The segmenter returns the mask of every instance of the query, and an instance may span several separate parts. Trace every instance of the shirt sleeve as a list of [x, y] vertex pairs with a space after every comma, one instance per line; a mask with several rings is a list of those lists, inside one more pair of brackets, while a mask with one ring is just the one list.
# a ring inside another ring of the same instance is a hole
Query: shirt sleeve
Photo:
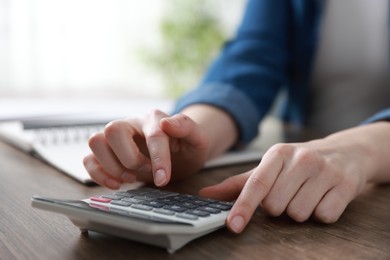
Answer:
[[261, 116], [258, 112], [255, 105], [245, 94], [231, 85], [216, 83], [211, 83], [207, 84], [203, 84], [202, 87], [195, 90], [189, 93], [177, 101], [175, 112], [176, 113], [182, 110], [186, 107], [193, 104], [208, 104], [219, 108], [231, 115], [235, 122], [239, 126], [240, 136], [240, 143], [245, 144], [250, 142], [257, 134], [259, 121], [261, 120]]
[[362, 124], [367, 124], [380, 121], [390, 121], [390, 108], [387, 108], [373, 115], [373, 116], [362, 122]]
[[286, 83], [289, 57], [291, 18], [289, 0], [249, 0], [246, 9], [243, 19], [234, 39], [226, 44], [220, 54], [209, 69], [199, 87], [188, 93], [178, 100], [175, 113], [190, 105], [200, 103], [216, 106], [222, 109], [231, 115], [239, 129], [239, 143], [245, 144], [250, 142], [257, 134], [260, 121], [268, 112], [282, 85]]

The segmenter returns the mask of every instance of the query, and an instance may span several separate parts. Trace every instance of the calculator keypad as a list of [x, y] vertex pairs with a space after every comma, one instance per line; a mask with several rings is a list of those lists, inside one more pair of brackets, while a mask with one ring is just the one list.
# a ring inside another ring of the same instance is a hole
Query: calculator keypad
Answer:
[[228, 202], [205, 198], [193, 195], [177, 193], [150, 188], [140, 188], [135, 190], [121, 191], [110, 194], [106, 194], [99, 196], [91, 197], [89, 202], [93, 203], [97, 202], [101, 204], [114, 205], [126, 210], [130, 211], [133, 209], [139, 210], [148, 214], [147, 212], [152, 212], [164, 217], [175, 217], [187, 220], [194, 221], [212, 216], [231, 209], [233, 202]]

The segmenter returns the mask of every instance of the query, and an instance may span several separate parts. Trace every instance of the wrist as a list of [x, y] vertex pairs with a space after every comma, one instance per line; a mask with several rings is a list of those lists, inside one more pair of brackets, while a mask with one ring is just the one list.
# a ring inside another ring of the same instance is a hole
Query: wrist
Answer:
[[348, 156], [347, 167], [354, 167], [356, 171], [363, 172], [366, 176], [367, 182], [379, 182], [390, 181], [389, 170], [390, 172], [390, 162], [388, 158], [390, 153], [390, 146], [388, 140], [390, 140], [390, 123], [386, 122], [379, 122], [361, 126], [338, 132], [327, 137], [325, 139], [331, 149], [340, 153], [346, 156]]
[[207, 160], [211, 159], [218, 155], [222, 153], [234, 145], [238, 137], [238, 131], [233, 119], [224, 111], [216, 107], [202, 104], [198, 104], [187, 107], [181, 112], [187, 115], [201, 127], [208, 139]]

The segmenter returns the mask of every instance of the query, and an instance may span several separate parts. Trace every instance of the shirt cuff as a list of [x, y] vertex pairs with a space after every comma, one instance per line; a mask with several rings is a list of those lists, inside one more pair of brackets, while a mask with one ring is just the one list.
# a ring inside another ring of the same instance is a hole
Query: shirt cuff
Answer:
[[364, 125], [362, 124], [367, 124], [379, 121], [390, 121], [390, 108], [387, 108], [377, 113], [371, 117], [367, 119], [360, 124]]
[[215, 84], [209, 83], [199, 87], [185, 95], [177, 101], [174, 111], [175, 114], [181, 111], [186, 107], [196, 104], [205, 104], [217, 107], [227, 112], [233, 119], [238, 127], [239, 133], [238, 145], [246, 145], [258, 135], [258, 126], [263, 115], [258, 112], [255, 106], [247, 96], [236, 88], [230, 85], [224, 84]]

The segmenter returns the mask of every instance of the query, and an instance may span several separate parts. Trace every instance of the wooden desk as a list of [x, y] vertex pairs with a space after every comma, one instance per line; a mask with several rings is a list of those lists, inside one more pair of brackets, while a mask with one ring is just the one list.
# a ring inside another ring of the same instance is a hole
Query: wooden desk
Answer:
[[[27, 155], [16, 149], [0, 142], [0, 259], [174, 259], [390, 259], [390, 185], [372, 188], [351, 203], [337, 224], [325, 225], [310, 221], [300, 224], [294, 222], [285, 216], [276, 218], [267, 217], [259, 208], [247, 229], [240, 235], [234, 235], [224, 228], [192, 242], [171, 256], [163, 249], [113, 237], [93, 233], [86, 237], [81, 235], [78, 229], [64, 216], [35, 209], [30, 206], [30, 197], [36, 194], [62, 198], [71, 198], [78, 199], [106, 192], [105, 188], [94, 186], [90, 187], [80, 184], [36, 159]], [[206, 185], [216, 183], [231, 175], [245, 171], [255, 166], [255, 163], [205, 171], [183, 182], [169, 185], [167, 189], [196, 194], [197, 190]]]

